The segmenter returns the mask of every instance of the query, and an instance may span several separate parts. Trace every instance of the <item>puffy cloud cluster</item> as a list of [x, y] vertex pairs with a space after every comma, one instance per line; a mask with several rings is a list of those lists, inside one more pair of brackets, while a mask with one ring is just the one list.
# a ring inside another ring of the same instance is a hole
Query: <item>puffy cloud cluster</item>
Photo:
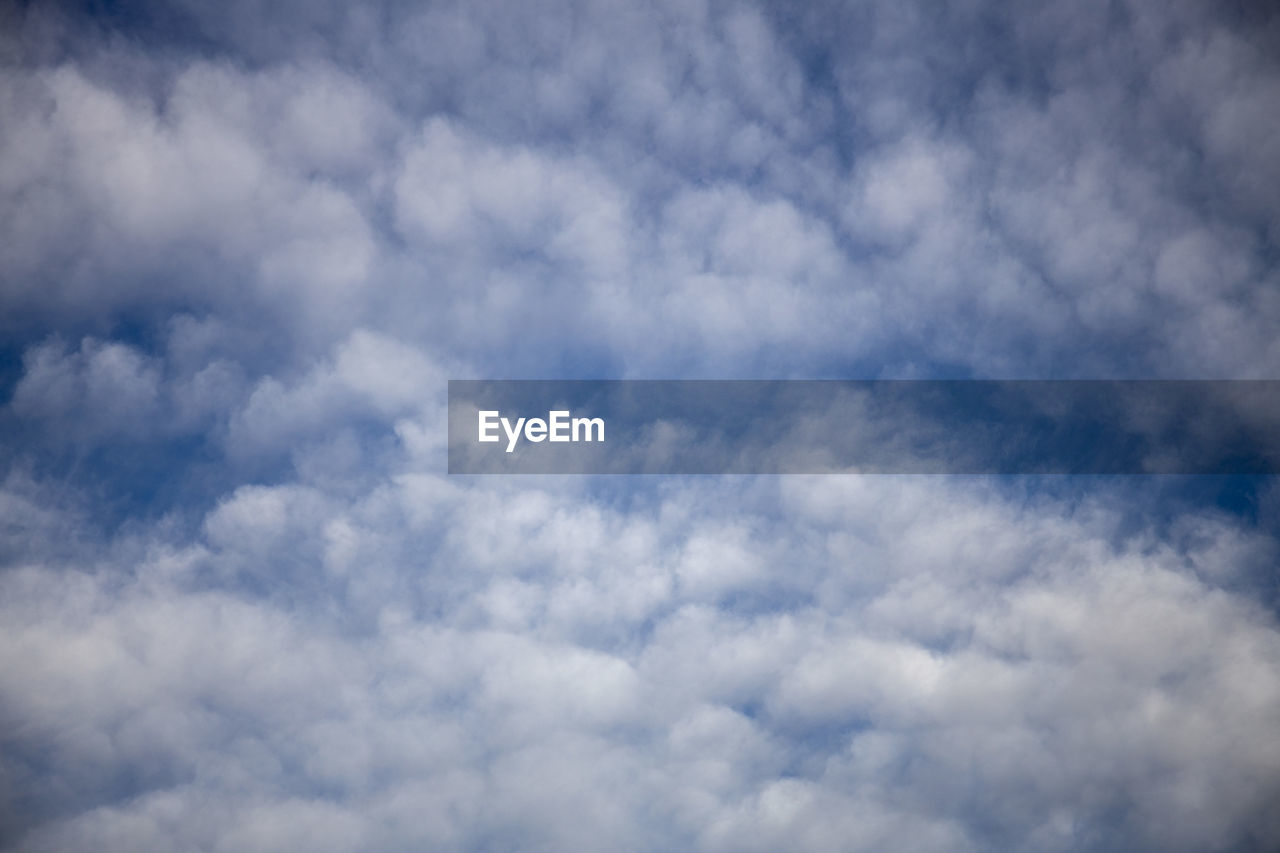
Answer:
[[923, 849], [1134, 847], [1201, 849], [1274, 842], [1280, 708], [1279, 636], [1273, 614], [1237, 589], [1248, 569], [1273, 564], [1276, 543], [1221, 516], [1185, 520], [1171, 538], [1116, 536], [1114, 496], [1018, 506], [987, 485], [862, 478], [714, 481], [661, 489], [623, 510], [560, 487], [474, 489], [431, 474], [404, 474], [348, 499], [307, 484], [239, 487], [206, 515], [196, 542], [158, 528], [59, 560], [12, 566], [2, 578], [6, 701], [10, 826], [29, 829], [17, 849], [154, 849], [190, 845], [219, 849], [477, 847], [508, 843], [533, 848], [875, 849], [891, 844]]
[[603, 360], [611, 371], [807, 375], [845, 365], [887, 374], [1266, 376], [1274, 367], [1276, 203], [1274, 23], [1214, 19], [1196, 5], [1003, 12], [875, 4], [788, 14], [780, 8], [545, 4], [504, 7], [233, 9], [137, 10], [135, 19], [89, 22], [34, 7], [14, 16], [23, 61], [4, 71], [3, 211], [7, 240], [2, 259], [9, 327], [111, 333], [108, 317], [151, 318], [166, 310], [270, 321], [299, 358], [316, 358], [360, 322], [489, 369], [513, 358], [541, 373]]
[[186, 3], [111, 7], [14, 3], [0, 17], [0, 722], [0, 847], [19, 850], [778, 849], [1271, 849], [1280, 844], [1280, 632], [1274, 602], [1276, 494], [1262, 485], [1238, 513], [1176, 494], [1185, 483], [914, 478], [450, 478], [443, 475], [446, 377], [1023, 376], [1271, 377], [1279, 366], [1276, 243], [1280, 236], [1280, 23], [1261, 7], [1087, 2], [1046, 8], [916, 4], [514, 3]]

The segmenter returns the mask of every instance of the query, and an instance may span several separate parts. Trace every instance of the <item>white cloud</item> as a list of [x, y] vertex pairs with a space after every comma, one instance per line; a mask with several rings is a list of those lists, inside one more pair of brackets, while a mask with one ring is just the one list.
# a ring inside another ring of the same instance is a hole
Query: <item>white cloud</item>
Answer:
[[[356, 835], [338, 833], [337, 850], [375, 838], [392, 847], [417, 833], [473, 841], [497, 830], [538, 843], [689, 843], [708, 848], [773, 843], [790, 833], [815, 850], [852, 838], [871, 848], [910, 825], [923, 846], [987, 846], [996, 838], [1039, 846], [1070, 846], [1072, 826], [1145, 845], [1191, 850], [1226, 842], [1246, 827], [1265, 834], [1280, 762], [1269, 737], [1280, 715], [1280, 681], [1272, 664], [1280, 646], [1274, 614], [1185, 568], [1213, 551], [1152, 550], [1107, 538], [1112, 508], [1070, 520], [1057, 502], [1019, 511], [964, 485], [939, 488], [905, 480], [840, 478], [805, 482], [750, 509], [714, 501], [731, 487], [711, 482], [638, 513], [603, 512], [584, 497], [525, 490], [466, 495], [434, 505], [431, 519], [452, 534], [429, 548], [398, 520], [422, 504], [417, 492], [403, 492], [389, 515], [380, 490], [345, 506], [287, 487], [245, 489], [210, 514], [194, 573], [146, 569], [169, 558], [162, 549], [123, 577], [105, 561], [89, 572], [34, 566], [4, 579], [6, 667], [25, 687], [8, 705], [31, 734], [59, 743], [45, 758], [67, 776], [66, 810], [116, 767], [156, 768], [157, 793], [39, 830], [28, 845], [108, 819], [157, 830], [151, 813], [165, 789], [194, 811], [169, 829], [182, 839], [234, 845], [238, 836], [205, 812], [227, 808], [237, 833], [262, 831], [266, 850], [306, 841], [286, 818], [295, 809], [317, 809]], [[647, 565], [681, 575], [689, 559], [712, 549], [768, 553], [764, 573], [724, 574], [717, 587], [649, 583]], [[296, 528], [346, 528], [348, 572], [304, 580], [296, 572], [297, 544], [325, 538]], [[419, 800], [461, 779], [445, 824], [380, 822], [393, 803]], [[320, 602], [358, 582], [379, 587], [376, 620], [355, 631]], [[859, 556], [851, 560], [831, 503], [847, 513], [861, 501], [884, 508]], [[259, 580], [278, 579], [270, 599], [210, 587], [223, 565], [255, 566]], [[791, 605], [735, 613], [722, 607], [765, 582], [808, 594]], [[246, 789], [312, 791], [307, 797], [247, 806]], [[559, 516], [570, 536], [519, 545]], [[908, 545], [923, 542], [953, 559], [921, 562]], [[977, 526], [946, 517], [957, 506], [986, 519]], [[653, 525], [673, 512], [685, 520], [675, 529]], [[988, 547], [968, 553], [971, 536]]]
[[452, 376], [802, 376], [806, 375], [1271, 376], [1277, 363], [1274, 33], [1187, 3], [1036, 11], [902, 5], [713, 8], [704, 4], [447, 4], [430, 7], [190, 3], [92, 22], [76, 11], [22, 11], [2, 49], [12, 58], [0, 81], [0, 330], [16, 363], [1, 418], [5, 473], [0, 494], [0, 839], [19, 850], [524, 849], [1207, 849], [1280, 844], [1272, 804], [1280, 793], [1280, 632], [1270, 595], [1275, 493], [1259, 498], [1259, 524], [1114, 483], [1029, 485], [921, 478], [578, 480], [443, 477], [443, 379]]
[[61, 342], [52, 341], [32, 349], [25, 359], [24, 374], [14, 391], [12, 406], [21, 415], [54, 422], [70, 435], [106, 434], [128, 439], [142, 437], [149, 433], [158, 409], [160, 392], [160, 371], [157, 363], [129, 346], [86, 338], [77, 350], [69, 352]]

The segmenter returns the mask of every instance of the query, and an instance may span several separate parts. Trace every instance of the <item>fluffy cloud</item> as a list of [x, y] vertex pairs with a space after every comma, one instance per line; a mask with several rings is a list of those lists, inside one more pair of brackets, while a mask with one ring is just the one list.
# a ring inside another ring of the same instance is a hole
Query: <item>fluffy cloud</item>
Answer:
[[1274, 597], [1276, 494], [1269, 484], [908, 478], [453, 478], [442, 476], [447, 376], [788, 376], [1267, 377], [1278, 368], [1275, 18], [1247, 4], [1232, 14], [1187, 3], [1004, 9], [896, 3], [720, 6], [705, 4], [180, 4], [120, 11], [42, 4], [7, 10], [0, 42], [0, 388], [0, 846], [20, 850], [549, 849], [1273, 849], [1279, 842], [1280, 635]]
[[[1074, 512], [1057, 500], [1021, 510], [981, 487], [893, 479], [829, 478], [761, 483], [732, 503], [733, 485], [708, 481], [621, 513], [560, 489], [474, 490], [421, 474], [343, 502], [297, 486], [243, 488], [211, 511], [195, 545], [117, 541], [107, 556], [13, 569], [4, 576], [5, 642], [6, 712], [19, 726], [15, 785], [23, 828], [43, 813], [19, 849], [55, 849], [91, 836], [148, 846], [176, 843], [273, 849], [305, 842], [317, 824], [290, 817], [314, 813], [333, 849], [431, 843], [470, 846], [505, 837], [533, 846], [877, 847], [896, 837], [930, 849], [1000, 846], [1064, 849], [1097, 843], [1193, 850], [1277, 838], [1268, 811], [1280, 785], [1272, 732], [1280, 720], [1280, 639], [1273, 614], [1234, 588], [1252, 566], [1275, 560], [1275, 543], [1224, 517], [1202, 520], [1194, 547], [1114, 536], [1111, 497]], [[851, 529], [844, 519], [875, 509], [877, 524]]]

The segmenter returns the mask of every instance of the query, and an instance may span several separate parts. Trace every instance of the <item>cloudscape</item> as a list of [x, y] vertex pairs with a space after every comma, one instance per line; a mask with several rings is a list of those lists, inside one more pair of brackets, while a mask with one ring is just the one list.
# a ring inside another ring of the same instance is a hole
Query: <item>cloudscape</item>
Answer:
[[447, 473], [449, 379], [1280, 380], [1280, 16], [1267, 2], [775, 2], [487, 0], [480, 2], [0, 2], [0, 849], [20, 851], [797, 850], [1280, 850], [1280, 495], [1269, 476], [1065, 475], [470, 476]]

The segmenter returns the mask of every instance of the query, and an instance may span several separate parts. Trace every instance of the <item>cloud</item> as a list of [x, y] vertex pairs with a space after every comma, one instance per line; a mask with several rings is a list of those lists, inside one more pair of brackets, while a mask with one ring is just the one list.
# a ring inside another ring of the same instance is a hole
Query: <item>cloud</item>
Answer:
[[1276, 370], [1276, 21], [1258, 7], [1085, 3], [1070, 10], [906, 5], [507, 4], [183, 4], [112, 10], [57, 3], [7, 9], [0, 44], [0, 389], [0, 846], [13, 850], [554, 849], [1273, 849], [1280, 841], [1272, 804], [1280, 793], [1280, 638], [1273, 591], [1275, 492], [1270, 486], [1197, 483], [896, 478], [468, 478], [444, 476], [445, 377], [1270, 377]]
[[[184, 817], [166, 830], [186, 843], [235, 844], [241, 832], [268, 850], [305, 841], [289, 815], [311, 811], [340, 828], [335, 847], [412, 844], [434, 819], [386, 822], [394, 807], [460, 784], [434, 843], [478, 844], [494, 833], [539, 844], [766, 846], [790, 837], [815, 850], [854, 840], [871, 848], [904, 831], [925, 847], [1076, 846], [1098, 836], [1140, 847], [1205, 848], [1275, 832], [1266, 817], [1278, 783], [1270, 737], [1280, 700], [1275, 615], [1223, 584], [1254, 561], [1274, 559], [1274, 543], [1220, 517], [1192, 550], [1110, 538], [1108, 501], [1074, 518], [1060, 502], [1020, 511], [980, 489], [893, 479], [821, 478], [760, 487], [748, 506], [722, 501], [732, 485], [709, 481], [628, 513], [600, 509], [587, 497], [535, 489], [453, 490], [414, 522], [427, 490], [450, 488], [432, 477], [340, 502], [294, 486], [243, 489], [209, 514], [198, 547], [152, 544], [140, 560], [122, 543], [92, 565], [15, 568], [4, 576], [6, 670], [23, 690], [6, 692], [6, 713], [20, 724], [27, 750], [40, 743], [41, 776], [63, 780], [39, 805], [54, 819], [36, 827], [19, 849], [39, 849], [124, 824], [159, 833], [161, 803], [180, 801]], [[840, 520], [864, 505], [883, 509], [861, 536]], [[141, 796], [115, 801], [112, 778], [132, 777]], [[216, 815], [240, 814], [233, 833]], [[1218, 548], [1235, 540], [1237, 552], [1224, 561]], [[1207, 560], [1215, 577], [1187, 570]]]

